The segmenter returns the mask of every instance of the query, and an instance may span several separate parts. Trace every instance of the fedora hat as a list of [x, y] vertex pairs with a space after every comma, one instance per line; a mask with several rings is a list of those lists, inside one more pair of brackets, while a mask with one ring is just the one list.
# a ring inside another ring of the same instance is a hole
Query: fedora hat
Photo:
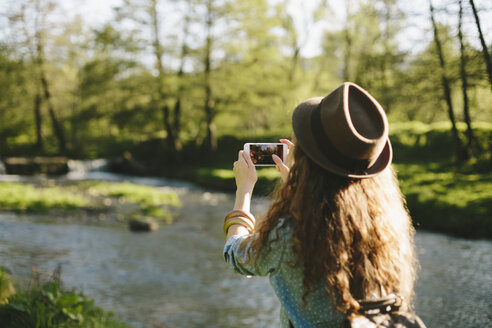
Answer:
[[338, 175], [355, 178], [369, 178], [381, 172], [392, 162], [392, 148], [388, 136], [388, 124], [386, 116], [382, 107], [367, 91], [354, 83], [346, 82], [334, 90], [328, 96], [308, 99], [297, 106], [294, 111], [292, 117], [293, 130], [299, 145], [309, 158], [323, 168]]

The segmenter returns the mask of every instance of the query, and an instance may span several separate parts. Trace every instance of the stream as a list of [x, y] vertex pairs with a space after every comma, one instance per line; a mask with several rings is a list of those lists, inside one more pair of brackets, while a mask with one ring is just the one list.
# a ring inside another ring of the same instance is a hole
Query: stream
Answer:
[[[244, 278], [228, 269], [223, 261], [222, 252], [224, 241], [222, 219], [233, 204], [233, 194], [207, 191], [188, 183], [157, 178], [141, 178], [108, 173], [78, 171], [59, 178], [72, 180], [95, 179], [133, 182], [176, 191], [184, 204], [173, 224], [162, 227], [154, 233], [131, 233], [123, 223], [85, 222], [34, 215], [7, 213], [0, 214], [0, 265], [8, 268], [15, 276], [29, 280], [32, 267], [53, 272], [58, 264], [62, 265], [62, 281], [64, 288], [76, 289], [95, 299], [97, 305], [115, 312], [119, 318], [138, 328], [157, 327], [279, 327], [279, 303], [266, 278]], [[420, 230], [416, 235], [416, 245], [421, 267], [416, 289], [416, 310], [429, 328], [454, 327], [466, 328], [479, 327], [492, 327], [492, 242], [485, 240], [466, 240]], [[253, 198], [253, 213], [264, 213], [269, 205], [266, 198]], [[21, 177], [0, 175], [0, 180], [29, 181], [45, 177]]]

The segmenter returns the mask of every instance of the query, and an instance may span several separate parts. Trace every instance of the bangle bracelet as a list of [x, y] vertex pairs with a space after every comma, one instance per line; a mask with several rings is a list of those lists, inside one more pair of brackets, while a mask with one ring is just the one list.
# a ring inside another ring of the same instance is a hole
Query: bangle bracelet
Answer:
[[253, 226], [256, 222], [256, 221], [253, 215], [250, 213], [243, 210], [233, 210], [227, 214], [224, 220], [225, 221], [233, 217], [241, 217], [249, 219], [253, 224]]
[[249, 220], [243, 217], [232, 217], [225, 221], [224, 226], [224, 232], [227, 236], [228, 230], [232, 225], [238, 224], [246, 228], [250, 234], [253, 232], [255, 227], [253, 223]]

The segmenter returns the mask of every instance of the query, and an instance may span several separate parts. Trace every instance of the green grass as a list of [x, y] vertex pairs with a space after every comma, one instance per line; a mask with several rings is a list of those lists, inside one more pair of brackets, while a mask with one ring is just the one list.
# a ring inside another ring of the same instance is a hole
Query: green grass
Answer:
[[482, 174], [465, 173], [457, 171], [445, 170], [438, 164], [429, 165], [417, 164], [396, 164], [401, 188], [407, 200], [408, 207], [417, 226], [428, 230], [444, 232], [459, 236], [481, 238], [492, 238], [492, 173]]
[[59, 211], [73, 213], [88, 210], [95, 212], [106, 212], [112, 209], [118, 211], [118, 206], [109, 207], [104, 205], [105, 200], [109, 198], [116, 201], [110, 203], [122, 205], [127, 204], [137, 205], [137, 209], [128, 215], [132, 217], [150, 216], [169, 223], [173, 220], [170, 209], [181, 205], [178, 195], [171, 191], [163, 191], [153, 187], [135, 184], [127, 182], [122, 183], [112, 182], [84, 181], [71, 186], [34, 186], [29, 184], [13, 182], [0, 182], [0, 210], [33, 213], [48, 213], [52, 211]]
[[81, 188], [90, 195], [98, 197], [103, 196], [116, 198], [122, 201], [138, 205], [140, 208], [140, 214], [144, 216], [150, 216], [170, 223], [172, 220], [172, 214], [166, 209], [170, 207], [180, 207], [181, 203], [177, 194], [173, 192], [165, 191], [161, 191], [154, 187], [135, 184], [127, 182], [120, 183], [93, 181], [87, 181], [78, 184], [78, 187]]
[[77, 184], [78, 186], [86, 189], [89, 195], [98, 196], [105, 196], [121, 198], [132, 203], [139, 204], [143, 206], [148, 206], [167, 205], [176, 207], [181, 206], [180, 200], [176, 193], [172, 192], [163, 192], [154, 187], [126, 182], [120, 183], [94, 181], [88, 181]]
[[[417, 227], [464, 237], [483, 238], [492, 238], [492, 124], [485, 122], [474, 122], [474, 131], [476, 142], [473, 159], [459, 166], [454, 165], [452, 137], [449, 123], [445, 122], [426, 124], [417, 122], [390, 123], [390, 138], [393, 146], [395, 167], [398, 171], [401, 188], [406, 197], [408, 206]], [[178, 170], [180, 178], [189, 180], [206, 187], [229, 191], [235, 191], [235, 185], [232, 164], [237, 157], [237, 152], [245, 142], [274, 142], [289, 133], [283, 131], [277, 135], [267, 132], [263, 135], [247, 136], [249, 135], [222, 136], [219, 140], [219, 153], [211, 158], [190, 158], [186, 163], [200, 163], [200, 165], [192, 164]], [[259, 180], [255, 188], [255, 195], [269, 195], [278, 180], [279, 175], [274, 168], [258, 169]], [[460, 135], [465, 141], [466, 125], [458, 124]]]
[[13, 282], [11, 277], [5, 270], [0, 267], [0, 304], [2, 304], [6, 303], [6, 299], [15, 293], [15, 289], [13, 285]]
[[93, 300], [78, 292], [61, 290], [57, 282], [49, 282], [44, 284], [39, 288], [33, 288], [25, 292], [18, 293], [8, 298], [8, 303], [0, 306], [0, 327], [19, 328], [33, 327], [40, 328], [66, 327], [91, 328], [126, 328], [130, 326], [115, 318], [114, 314], [95, 305]]
[[[236, 188], [233, 170], [231, 169], [203, 168], [197, 169], [189, 169], [183, 170], [180, 174], [180, 178], [185, 178], [203, 186], [207, 187], [231, 192], [235, 191]], [[258, 176], [258, 181], [255, 187], [255, 193], [261, 195], [267, 195], [271, 193], [280, 178], [280, 175], [275, 168], [261, 168], [257, 170]]]
[[42, 213], [46, 213], [53, 209], [73, 212], [73, 211], [90, 206], [90, 200], [86, 197], [80, 194], [69, 192], [61, 187], [53, 186], [40, 188], [36, 188], [32, 185], [13, 182], [0, 182], [0, 210], [19, 211]]

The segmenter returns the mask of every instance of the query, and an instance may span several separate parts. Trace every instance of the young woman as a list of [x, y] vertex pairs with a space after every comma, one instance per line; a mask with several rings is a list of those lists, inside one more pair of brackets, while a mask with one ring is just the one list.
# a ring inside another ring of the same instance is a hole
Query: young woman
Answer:
[[297, 106], [292, 117], [294, 141], [280, 140], [289, 146], [288, 160], [283, 164], [279, 157], [274, 158], [283, 180], [264, 219], [257, 223], [250, 212], [251, 195], [258, 176], [250, 157], [241, 151], [234, 167], [237, 189], [234, 209], [225, 217], [224, 228], [228, 238], [223, 252], [227, 263], [236, 271], [244, 275], [268, 276], [281, 304], [281, 327], [339, 327], [345, 315], [358, 312], [361, 300], [377, 299], [394, 293], [404, 298], [403, 307], [411, 307], [416, 268], [413, 240], [414, 231], [394, 173], [391, 167], [392, 150], [388, 135], [388, 126], [385, 114], [378, 102], [365, 90], [353, 83], [345, 83], [323, 98], [312, 98]]

